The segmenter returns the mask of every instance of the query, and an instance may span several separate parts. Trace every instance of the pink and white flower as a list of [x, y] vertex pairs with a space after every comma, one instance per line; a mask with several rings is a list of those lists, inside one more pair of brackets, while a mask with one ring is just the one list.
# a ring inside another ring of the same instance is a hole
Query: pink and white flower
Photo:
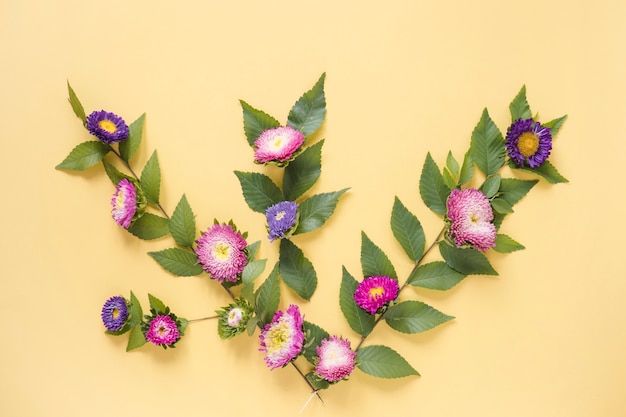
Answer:
[[304, 342], [303, 318], [297, 305], [290, 305], [286, 312], [278, 310], [274, 315], [272, 321], [265, 326], [260, 335], [261, 348], [258, 351], [267, 353], [264, 359], [269, 368], [273, 369], [284, 366], [299, 355], [302, 350]]
[[495, 246], [496, 232], [495, 226], [492, 222], [494, 217], [493, 210], [487, 197], [479, 190], [473, 188], [463, 189], [464, 190], [454, 189], [447, 200], [447, 218], [450, 222], [449, 231], [449, 235], [454, 241], [457, 247], [469, 244], [481, 251], [485, 251]]
[[255, 162], [262, 163], [275, 162], [279, 164], [290, 160], [296, 151], [298, 151], [305, 141], [305, 137], [303, 133], [289, 126], [282, 126], [280, 127], [265, 130], [254, 143], [255, 151]]
[[135, 187], [132, 182], [125, 178], [118, 182], [116, 190], [111, 200], [112, 210], [112, 216], [116, 223], [126, 229], [128, 229], [137, 210], [137, 193]]
[[244, 251], [247, 245], [246, 241], [240, 233], [234, 230], [232, 226], [225, 224], [215, 224], [205, 232], [204, 232], [197, 242], [196, 252], [199, 262], [204, 270], [209, 273], [212, 278], [219, 282], [236, 282], [241, 274], [247, 263], [246, 253]]
[[335, 336], [331, 336], [330, 338], [322, 340], [321, 345], [316, 347], [316, 351], [318, 356], [316, 363], [315, 371], [318, 376], [331, 383], [345, 379], [353, 372], [355, 365], [355, 358], [357, 353], [351, 350], [350, 343], [348, 340]]

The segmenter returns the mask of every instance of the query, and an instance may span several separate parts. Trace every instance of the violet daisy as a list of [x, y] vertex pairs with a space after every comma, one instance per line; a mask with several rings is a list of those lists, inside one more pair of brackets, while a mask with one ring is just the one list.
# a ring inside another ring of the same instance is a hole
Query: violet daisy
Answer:
[[91, 134], [95, 136], [101, 141], [105, 143], [110, 144], [123, 141], [127, 139], [129, 135], [129, 128], [122, 118], [113, 113], [102, 110], [92, 112], [86, 119], [86, 127]]
[[197, 246], [194, 252], [198, 255], [198, 260], [204, 270], [209, 273], [212, 278], [219, 282], [236, 282], [241, 274], [247, 263], [247, 259], [245, 250], [247, 243], [243, 236], [231, 226], [226, 224], [215, 224], [205, 232], [204, 232], [197, 242]]
[[289, 126], [280, 126], [282, 127], [273, 128], [265, 130], [254, 143], [255, 151], [255, 162], [260, 163], [276, 162], [280, 165], [285, 162], [290, 160], [299, 149], [305, 141], [305, 137], [303, 133]]
[[165, 315], [163, 314], [155, 314], [144, 327], [144, 333], [146, 340], [156, 345], [164, 347], [173, 347], [176, 342], [180, 339], [181, 335], [175, 316], [173, 319], [172, 314]]
[[473, 188], [463, 189], [464, 190], [454, 189], [447, 200], [447, 218], [450, 224], [449, 229], [449, 235], [454, 241], [458, 248], [466, 244], [471, 245], [481, 251], [485, 251], [495, 246], [496, 232], [495, 226], [492, 222], [494, 216], [492, 208], [488, 199], [482, 191]]
[[115, 192], [111, 200], [112, 210], [112, 216], [116, 223], [126, 229], [129, 227], [137, 210], [137, 193], [134, 184], [126, 178], [124, 178], [118, 182]]
[[128, 306], [126, 299], [120, 296], [113, 296], [106, 301], [102, 308], [101, 316], [104, 326], [111, 332], [116, 332], [121, 330], [126, 323], [129, 315]]
[[522, 167], [526, 164], [532, 168], [536, 168], [542, 165], [549, 156], [552, 146], [552, 137], [550, 132], [550, 128], [543, 126], [538, 122], [533, 121], [533, 119], [517, 119], [507, 130], [505, 145], [509, 156], [518, 166]]
[[386, 276], [371, 276], [364, 279], [357, 287], [354, 294], [354, 299], [357, 305], [372, 315], [382, 311], [391, 301], [395, 300], [399, 292], [399, 288], [397, 280]]
[[322, 340], [321, 345], [316, 347], [318, 357], [316, 361], [315, 372], [321, 378], [331, 383], [339, 381], [348, 377], [354, 369], [355, 365], [355, 358], [357, 353], [351, 350], [350, 341], [336, 336], [332, 336], [329, 338]]
[[269, 233], [268, 237], [271, 242], [275, 240], [289, 237], [293, 232], [297, 226], [298, 214], [298, 204], [290, 201], [283, 201], [270, 206], [266, 211], [267, 229]]
[[261, 332], [260, 337], [261, 348], [258, 351], [267, 353], [264, 359], [269, 368], [273, 369], [284, 366], [299, 355], [302, 350], [304, 342], [303, 322], [303, 318], [297, 305], [290, 305], [286, 312], [280, 310], [275, 313], [271, 322], [267, 324]]

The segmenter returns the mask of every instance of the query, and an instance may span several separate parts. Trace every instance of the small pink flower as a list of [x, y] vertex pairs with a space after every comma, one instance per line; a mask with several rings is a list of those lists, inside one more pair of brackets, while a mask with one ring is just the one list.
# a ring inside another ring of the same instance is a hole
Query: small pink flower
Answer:
[[479, 190], [473, 188], [463, 189], [464, 190], [454, 189], [451, 193], [447, 201], [447, 218], [450, 222], [449, 235], [455, 242], [456, 246], [460, 247], [466, 244], [472, 245], [477, 249], [481, 251], [485, 251], [495, 246], [496, 232], [495, 226], [492, 222], [493, 218], [493, 210], [487, 197]]
[[254, 143], [255, 149], [255, 162], [260, 163], [276, 162], [280, 163], [290, 160], [295, 152], [301, 147], [304, 142], [305, 138], [304, 134], [297, 130], [289, 126], [284, 126], [265, 130]]
[[390, 302], [396, 299], [399, 292], [399, 286], [397, 280], [386, 276], [371, 276], [364, 279], [357, 287], [354, 294], [354, 299], [357, 305], [371, 314], [376, 314], [382, 308], [386, 306]]
[[351, 350], [350, 343], [348, 340], [340, 338], [336, 336], [332, 336], [328, 339], [322, 340], [321, 345], [316, 347], [318, 357], [315, 371], [318, 376], [331, 383], [339, 381], [348, 377], [354, 369], [355, 365], [355, 358], [357, 353]]
[[127, 229], [129, 227], [137, 209], [137, 195], [136, 190], [132, 182], [131, 182], [125, 178], [118, 182], [116, 190], [111, 200], [112, 210], [112, 216], [116, 223]]
[[232, 282], [236, 282], [247, 263], [247, 258], [244, 250], [248, 244], [241, 234], [234, 230], [230, 225], [222, 224], [215, 224], [205, 232], [204, 232], [197, 242], [196, 252], [199, 262], [204, 270], [208, 272], [212, 278], [221, 283], [225, 281]]
[[303, 322], [303, 318], [297, 305], [290, 305], [286, 312], [278, 311], [274, 314], [272, 321], [265, 326], [260, 335], [261, 348], [258, 351], [267, 353], [264, 359], [269, 368], [273, 369], [284, 366], [299, 355], [302, 350], [304, 342]]
[[157, 315], [150, 321], [148, 330], [145, 334], [146, 340], [156, 345], [166, 346], [170, 346], [177, 342], [180, 338], [180, 334], [176, 322], [168, 315]]

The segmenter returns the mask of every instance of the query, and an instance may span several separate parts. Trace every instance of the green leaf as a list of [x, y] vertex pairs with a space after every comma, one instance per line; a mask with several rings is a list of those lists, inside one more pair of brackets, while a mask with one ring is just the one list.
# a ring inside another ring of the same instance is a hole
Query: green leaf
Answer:
[[304, 320], [303, 328], [305, 336], [305, 343], [304, 348], [302, 352], [304, 356], [311, 364], [315, 365], [315, 359], [317, 356], [316, 347], [321, 345], [322, 340], [330, 337], [329, 333], [320, 327], [314, 324]]
[[292, 161], [286, 167], [284, 171], [283, 184], [283, 189], [286, 201], [294, 201], [312, 187], [319, 178], [321, 173], [321, 152], [324, 140], [322, 140], [306, 149]]
[[169, 223], [168, 219], [149, 213], [145, 213], [131, 224], [128, 230], [130, 233], [143, 240], [153, 240], [164, 236], [169, 233]]
[[512, 206], [505, 200], [501, 198], [494, 198], [491, 202], [492, 207], [494, 211], [498, 213], [505, 214], [512, 213], [513, 211]]
[[61, 169], [81, 171], [89, 168], [99, 163], [110, 150], [110, 146], [98, 141], [88, 141], [77, 145], [63, 161], [54, 168]]
[[244, 131], [247, 139], [250, 146], [254, 146], [254, 143], [263, 132], [268, 129], [275, 128], [280, 126], [280, 122], [271, 116], [260, 110], [254, 108], [244, 101], [240, 100], [243, 111], [244, 123]]
[[546, 160], [542, 165], [536, 168], [520, 167], [511, 162], [510, 166], [513, 168], [538, 175], [543, 178], [551, 184], [564, 183], [570, 182], [566, 178], [562, 176], [550, 162], [551, 161]]
[[456, 159], [454, 157], [451, 151], [449, 151], [449, 152], [446, 159], [446, 166], [449, 171], [454, 177], [458, 177], [460, 168], [458, 163]]
[[121, 172], [113, 165], [109, 163], [103, 159], [102, 162], [106, 173], [109, 178], [115, 186], [123, 179], [132, 180], [131, 176], [126, 175]]
[[518, 119], [527, 119], [532, 118], [532, 113], [526, 97], [526, 89], [525, 84], [510, 104], [509, 107], [513, 123]]
[[508, 253], [516, 251], [525, 249], [525, 247], [507, 235], [501, 234], [496, 234], [496, 245], [494, 248], [495, 251], [502, 253]]
[[68, 80], [67, 84], [70, 104], [76, 116], [85, 124], [86, 120], [86, 115], [83, 107]]
[[329, 388], [331, 384], [327, 381], [317, 376], [315, 372], [311, 371], [312, 372], [309, 372], [305, 375], [306, 379], [310, 382], [312, 387], [316, 390], [320, 390], [327, 389]]
[[487, 178], [481, 187], [481, 190], [485, 195], [489, 199], [496, 195], [499, 189], [501, 181], [501, 176], [502, 175], [498, 174]]
[[498, 194], [498, 197], [504, 200], [512, 207], [526, 195], [538, 182], [538, 180], [523, 180], [507, 178], [502, 178]]
[[253, 211], [265, 214], [267, 208], [279, 202], [284, 201], [283, 194], [277, 185], [266, 175], [259, 173], [234, 171], [239, 180], [245, 201]]
[[489, 176], [493, 175], [503, 166], [505, 159], [506, 151], [502, 134], [489, 116], [487, 109], [484, 109], [480, 120], [472, 133], [470, 150], [473, 160], [482, 172]]
[[173, 213], [169, 225], [169, 229], [172, 236], [178, 245], [185, 247], [191, 248], [194, 242], [196, 234], [196, 228], [195, 217], [185, 195], [183, 195]]
[[278, 269], [278, 263], [276, 263], [271, 273], [270, 274], [256, 292], [256, 313], [262, 326], [272, 321], [274, 313], [278, 310], [280, 299], [280, 285]]
[[138, 348], [144, 345], [147, 341], [140, 326], [135, 326], [130, 333], [128, 342], [126, 350], [127, 352]]
[[130, 312], [129, 319], [131, 327], [134, 327], [140, 324], [143, 319], [143, 314], [141, 304], [132, 291], [131, 290], [130, 297]]
[[434, 212], [441, 215], [445, 215], [446, 211], [446, 202], [451, 190], [445, 184], [441, 173], [437, 165], [430, 154], [428, 152], [421, 174], [419, 188], [421, 197], [425, 204]]
[[178, 276], [193, 276], [200, 275], [203, 271], [202, 267], [197, 262], [197, 257], [195, 253], [179, 248], [170, 248], [157, 252], [150, 252], [148, 253], [159, 265], [172, 274]]
[[453, 189], [457, 186], [457, 182], [456, 180], [450, 172], [447, 167], [443, 167], [443, 173], [442, 177], [444, 181], [444, 183], [449, 189]]
[[385, 253], [369, 239], [365, 233], [361, 232], [362, 241], [361, 246], [361, 263], [363, 275], [364, 277], [377, 276], [387, 276], [397, 280], [397, 274], [391, 262]]
[[404, 333], [411, 334], [420, 333], [433, 328], [454, 318], [443, 313], [424, 303], [417, 301], [406, 301], [392, 306], [385, 312], [383, 316], [388, 325], [395, 330]]
[[121, 158], [127, 163], [137, 150], [142, 140], [143, 134], [143, 128], [145, 120], [145, 112], [141, 116], [129, 125], [129, 134], [128, 139], [119, 143], [119, 149]]
[[246, 326], [247, 334], [250, 336], [252, 336], [256, 330], [258, 326], [259, 321], [257, 317], [253, 315], [248, 321]]
[[424, 251], [425, 241], [424, 231], [417, 217], [408, 210], [396, 196], [395, 198], [391, 218], [391, 228], [394, 235], [410, 259], [416, 262], [420, 259]]
[[472, 248], [459, 248], [452, 246], [446, 242], [443, 241], [439, 243], [440, 253], [448, 265], [453, 269], [463, 274], [470, 275], [474, 274], [481, 275], [498, 275], [489, 262], [484, 254], [477, 250]]
[[412, 272], [407, 280], [408, 285], [435, 290], [439, 290], [444, 291], [452, 288], [464, 279], [466, 275], [451, 268], [443, 261], [437, 261], [424, 264], [417, 268]]
[[316, 131], [322, 125], [326, 112], [326, 106], [324, 89], [325, 73], [323, 73], [313, 88], [305, 93], [293, 106], [288, 116], [288, 125], [300, 131], [306, 136], [308, 136]]
[[349, 188], [345, 188], [339, 191], [317, 194], [303, 201], [299, 205], [299, 223], [294, 233], [294, 235], [312, 231], [322, 226], [334, 212], [339, 199]]
[[245, 250], [247, 254], [247, 259], [250, 260], [255, 258], [261, 242], [257, 241], [255, 242], [247, 245], [245, 249]]
[[351, 328], [358, 334], [365, 337], [372, 331], [375, 325], [375, 318], [357, 305], [354, 299], [354, 294], [357, 287], [358, 283], [346, 269], [342, 266], [342, 281], [340, 289], [340, 308]]
[[405, 359], [394, 350], [388, 347], [380, 345], [374, 345], [361, 348], [358, 352], [356, 357], [357, 367], [365, 373], [376, 377], [385, 378], [394, 378], [405, 377], [413, 375], [419, 376], [419, 374]]
[[566, 115], [559, 118], [555, 119], [543, 124], [543, 126], [550, 128], [550, 133], [553, 139], [554, 139], [563, 124], [567, 118], [567, 115]]
[[141, 187], [148, 201], [153, 204], [158, 205], [160, 197], [160, 188], [161, 174], [157, 156], [157, 151], [155, 150], [146, 164], [141, 174], [140, 179]]
[[473, 178], [474, 172], [474, 163], [469, 150], [464, 157], [463, 165], [462, 165], [458, 182], [459, 185], [463, 185], [469, 182]]
[[283, 238], [280, 242], [279, 261], [279, 267], [280, 275], [287, 286], [296, 292], [299, 296], [308, 301], [310, 300], [316, 289], [317, 285], [317, 277], [316, 272], [311, 262], [304, 256], [302, 251], [294, 244], [289, 240]]
[[166, 309], [166, 305], [158, 298], [152, 295], [153, 294], [148, 294], [150, 308], [156, 311], [157, 314], [161, 313], [165, 313]]
[[251, 283], [256, 279], [257, 279], [264, 270], [266, 265], [266, 259], [257, 260], [253, 261], [247, 263], [242, 272], [242, 283], [247, 284]]

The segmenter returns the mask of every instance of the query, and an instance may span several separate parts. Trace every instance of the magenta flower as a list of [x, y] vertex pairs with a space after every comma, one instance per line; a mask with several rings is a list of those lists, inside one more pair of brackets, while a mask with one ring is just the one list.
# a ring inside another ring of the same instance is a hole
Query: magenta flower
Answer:
[[357, 287], [354, 294], [354, 299], [357, 305], [371, 314], [375, 314], [382, 311], [391, 301], [395, 300], [399, 292], [398, 281], [387, 276], [371, 276], [364, 279]]
[[302, 350], [304, 341], [303, 322], [303, 318], [297, 305], [290, 305], [285, 313], [279, 310], [275, 313], [271, 322], [267, 324], [261, 332], [260, 337], [261, 347], [258, 351], [267, 353], [264, 359], [269, 368], [273, 369], [284, 366], [299, 355]]
[[92, 112], [86, 119], [85, 124], [89, 132], [103, 142], [109, 144], [126, 140], [129, 135], [129, 128], [122, 118], [113, 113], [102, 110]]
[[493, 218], [493, 210], [487, 197], [479, 190], [473, 188], [463, 189], [464, 190], [454, 189], [447, 200], [447, 218], [450, 224], [449, 229], [449, 235], [454, 241], [457, 247], [461, 247], [467, 244], [471, 245], [481, 251], [485, 251], [495, 246], [496, 232], [495, 226], [492, 222]]
[[254, 143], [255, 151], [255, 162], [260, 163], [277, 162], [279, 165], [293, 158], [295, 152], [298, 151], [304, 142], [305, 138], [303, 133], [289, 126], [284, 126], [265, 130]]
[[197, 242], [196, 252], [199, 262], [204, 270], [209, 273], [212, 278], [219, 282], [236, 282], [241, 274], [247, 263], [247, 258], [244, 250], [247, 246], [247, 242], [240, 233], [234, 230], [232, 226], [224, 224], [215, 224], [205, 232], [204, 232]]
[[137, 210], [137, 193], [134, 184], [125, 178], [118, 182], [115, 192], [111, 200], [112, 210], [112, 216], [116, 223], [126, 229], [128, 229]]
[[332, 336], [328, 339], [322, 340], [321, 345], [316, 347], [316, 351], [318, 356], [315, 369], [316, 374], [323, 379], [331, 383], [339, 381], [348, 377], [354, 369], [355, 365], [355, 358], [357, 353], [351, 350], [350, 343], [348, 340], [340, 338], [336, 336]]
[[522, 167], [526, 164], [532, 168], [536, 168], [542, 165], [549, 156], [552, 148], [552, 138], [550, 128], [543, 126], [532, 119], [517, 119], [507, 130], [505, 146], [510, 157], [518, 166]]
[[156, 345], [167, 347], [172, 347], [180, 339], [181, 335], [176, 322], [170, 315], [157, 314], [149, 321], [145, 335], [146, 340]]

